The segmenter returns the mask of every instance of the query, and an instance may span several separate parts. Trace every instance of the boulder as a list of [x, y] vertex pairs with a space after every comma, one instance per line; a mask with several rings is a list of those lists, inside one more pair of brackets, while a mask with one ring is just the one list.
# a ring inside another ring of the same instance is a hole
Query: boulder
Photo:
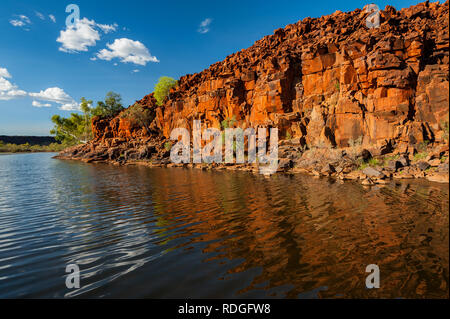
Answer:
[[446, 173], [436, 173], [429, 175], [426, 176], [426, 179], [430, 180], [428, 181], [443, 183], [449, 183], [449, 176], [448, 172]]
[[383, 173], [379, 171], [374, 168], [370, 167], [367, 167], [362, 170], [362, 173], [370, 177], [380, 178], [384, 177], [384, 175]]
[[406, 155], [401, 155], [397, 160], [402, 166], [403, 167], [409, 166], [410, 162], [409, 157], [405, 156]]
[[387, 168], [391, 170], [395, 171], [400, 168], [404, 166], [399, 160], [389, 160], [386, 165], [386, 169]]
[[333, 165], [329, 164], [327, 164], [322, 168], [321, 173], [325, 175], [330, 175], [336, 172], [336, 171]]
[[414, 165], [419, 169], [419, 170], [424, 171], [428, 169], [429, 167], [430, 169], [430, 164], [424, 161], [420, 161]]
[[358, 157], [362, 159], [363, 159], [364, 163], [365, 162], [369, 161], [372, 157], [372, 154], [367, 149], [363, 149]]
[[366, 178], [362, 180], [361, 183], [363, 185], [367, 186], [371, 186], [375, 184], [370, 178]]
[[278, 170], [286, 170], [292, 168], [293, 161], [291, 159], [287, 158], [280, 158], [278, 164]]

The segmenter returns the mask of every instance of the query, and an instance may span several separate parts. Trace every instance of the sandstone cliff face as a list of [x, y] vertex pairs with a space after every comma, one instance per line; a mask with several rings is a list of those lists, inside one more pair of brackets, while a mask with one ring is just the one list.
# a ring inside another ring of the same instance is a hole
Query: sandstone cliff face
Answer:
[[[448, 123], [449, 79], [449, 2], [443, 3], [423, 3], [399, 11], [388, 5], [381, 13], [381, 27], [369, 29], [365, 26], [368, 13], [359, 9], [347, 13], [339, 12], [319, 18], [308, 18], [278, 30], [258, 41], [251, 47], [228, 56], [224, 61], [215, 63], [202, 72], [181, 77], [179, 83], [162, 106], [157, 106], [151, 93], [138, 102], [153, 109], [156, 115], [152, 128], [156, 134], [168, 138], [172, 129], [176, 127], [191, 128], [193, 119], [201, 119], [204, 125], [219, 128], [222, 120], [234, 117], [238, 127], [278, 127], [281, 136], [299, 138], [302, 144], [344, 147], [359, 139], [364, 145], [381, 146], [387, 144], [395, 146], [415, 145], [425, 140], [432, 142], [444, 142], [444, 122]], [[150, 135], [144, 128], [137, 127], [127, 119], [117, 117], [111, 120], [95, 120], [93, 126], [96, 139], [104, 141], [110, 138], [137, 138]]]

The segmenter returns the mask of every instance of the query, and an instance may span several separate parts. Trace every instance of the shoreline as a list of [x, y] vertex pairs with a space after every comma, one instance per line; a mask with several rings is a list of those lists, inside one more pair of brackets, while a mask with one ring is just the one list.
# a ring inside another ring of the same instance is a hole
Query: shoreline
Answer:
[[[320, 148], [308, 150], [299, 153], [299, 149], [294, 142], [283, 140], [279, 146], [279, 165], [276, 174], [304, 174], [316, 177], [327, 177], [337, 180], [353, 180], [367, 186], [386, 184], [393, 180], [410, 179], [424, 179], [432, 182], [449, 183], [449, 166], [448, 145], [439, 145], [419, 151], [413, 148], [406, 152], [395, 151], [385, 154], [376, 154], [377, 150], [372, 149], [371, 151], [361, 147], [354, 149], [338, 149]], [[204, 170], [221, 170], [244, 171], [259, 174], [259, 165], [247, 163], [239, 164], [205, 163], [195, 164], [191, 163], [183, 164], [171, 163], [168, 155], [170, 151], [161, 149], [149, 159], [147, 152], [143, 158], [134, 155], [129, 149], [115, 158], [111, 158], [111, 150], [101, 151], [94, 150], [86, 153], [82, 150], [87, 147], [90, 151], [93, 145], [86, 144], [64, 150], [52, 158], [81, 161], [87, 163], [103, 163], [118, 166], [126, 166], [137, 165], [150, 167], [183, 168], [192, 168]]]
[[28, 151], [12, 152], [1, 152], [0, 150], [0, 155], [4, 155], [17, 154], [23, 154], [40, 153], [58, 153], [58, 151]]

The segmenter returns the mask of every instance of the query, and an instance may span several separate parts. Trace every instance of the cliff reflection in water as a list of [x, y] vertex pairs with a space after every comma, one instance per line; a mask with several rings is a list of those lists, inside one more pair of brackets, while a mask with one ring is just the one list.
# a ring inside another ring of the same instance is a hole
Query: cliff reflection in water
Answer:
[[[33, 208], [47, 212], [28, 220], [27, 229], [39, 226], [42, 218], [52, 223], [54, 229], [41, 240], [28, 236], [19, 224], [14, 230], [13, 246], [22, 237], [34, 243], [33, 248], [43, 252], [33, 261], [35, 275], [49, 279], [38, 287], [33, 286], [33, 276], [26, 274], [30, 256], [24, 247], [15, 250], [0, 248], [0, 260], [9, 266], [0, 271], [0, 295], [44, 296], [171, 297], [230, 297], [349, 298], [353, 297], [396, 298], [448, 298], [449, 230], [448, 212], [449, 200], [448, 186], [421, 181], [394, 182], [389, 185], [366, 188], [358, 183], [338, 182], [298, 175], [265, 177], [241, 172], [202, 171], [182, 168], [156, 169], [141, 167], [119, 167], [56, 161], [51, 166], [48, 188], [50, 197]], [[64, 268], [67, 263], [79, 263], [82, 274], [82, 289], [69, 292], [64, 285]], [[367, 264], [378, 264], [381, 272], [381, 288], [369, 290], [365, 286]], [[9, 214], [0, 194], [0, 224]], [[12, 203], [19, 204], [19, 199], [12, 196]], [[14, 194], [12, 187], [5, 192]]]
[[[302, 297], [448, 297], [448, 190], [440, 185], [417, 182], [396, 183], [383, 187], [366, 188], [357, 183], [344, 183], [313, 179], [307, 176], [276, 176], [269, 179], [251, 174], [228, 172], [207, 172], [179, 169], [152, 169], [133, 167], [124, 169], [131, 178], [120, 181], [117, 185], [123, 195], [138, 187], [140, 194], [128, 199], [132, 201], [152, 199], [149, 204], [153, 209], [161, 243], [171, 246], [170, 250], [191, 249], [202, 243], [202, 263], [215, 261], [231, 265], [221, 276], [206, 278], [204, 284], [214, 285], [215, 279], [225, 280], [232, 274], [249, 272], [253, 274], [247, 283], [234, 287], [236, 295], [260, 295], [251, 291], [269, 291], [269, 296]], [[365, 289], [365, 266], [372, 263], [379, 265], [382, 276], [382, 290]], [[119, 198], [117, 194], [111, 194], [110, 199]], [[170, 242], [185, 239], [179, 244]]]

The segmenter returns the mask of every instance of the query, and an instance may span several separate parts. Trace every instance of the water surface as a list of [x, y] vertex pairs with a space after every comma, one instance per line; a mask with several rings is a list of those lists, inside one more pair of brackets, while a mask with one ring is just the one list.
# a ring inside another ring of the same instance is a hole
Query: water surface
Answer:
[[[449, 248], [449, 185], [420, 181], [405, 181], [367, 188], [355, 182], [339, 182], [299, 175], [266, 177], [243, 172], [215, 171], [175, 168], [120, 167], [103, 164], [90, 164], [52, 159], [50, 153], [0, 155], [0, 297], [133, 297], [168, 298], [449, 298]], [[81, 271], [81, 288], [72, 290], [65, 287], [67, 264], [78, 264]], [[365, 286], [367, 264], [378, 264], [381, 274], [381, 288], [368, 290]]]

